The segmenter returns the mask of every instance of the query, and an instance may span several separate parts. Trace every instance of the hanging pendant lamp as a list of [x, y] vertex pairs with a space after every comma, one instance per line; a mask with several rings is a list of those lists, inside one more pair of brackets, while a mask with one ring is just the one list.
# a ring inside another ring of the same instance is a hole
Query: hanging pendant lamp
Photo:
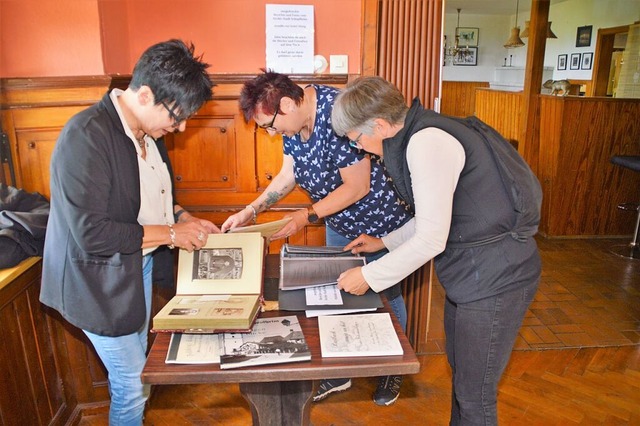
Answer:
[[508, 49], [521, 47], [525, 45], [523, 41], [521, 40], [520, 35], [520, 29], [517, 24], [518, 18], [519, 0], [517, 0], [516, 12], [515, 21], [515, 26], [511, 29], [510, 36], [506, 43], [505, 42], [504, 47]]
[[[557, 37], [553, 32], [551, 29], [551, 25], [552, 23], [550, 20], [547, 24], [547, 31], [546, 38], [557, 39]], [[520, 37], [523, 38], [527, 38], [529, 34], [529, 22], [531, 21], [525, 21], [525, 26], [524, 30], [520, 33]]]

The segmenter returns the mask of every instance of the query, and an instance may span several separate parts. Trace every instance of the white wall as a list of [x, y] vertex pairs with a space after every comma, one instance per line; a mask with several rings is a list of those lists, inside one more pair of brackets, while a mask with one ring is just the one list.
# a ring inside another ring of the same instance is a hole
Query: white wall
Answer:
[[[558, 39], [547, 39], [544, 67], [554, 67], [553, 79], [568, 79], [591, 80], [592, 70], [569, 70], [569, 63], [572, 53], [594, 52], [598, 29], [627, 25], [640, 20], [640, 0], [569, 0], [551, 5], [549, 15], [553, 32], [557, 35]], [[522, 38], [526, 46], [514, 49], [507, 49], [503, 47], [515, 22], [515, 14], [509, 16], [497, 15], [465, 14], [464, 8], [460, 15], [460, 27], [479, 27], [478, 66], [459, 66], [445, 65], [442, 75], [444, 81], [494, 81], [495, 67], [503, 67], [505, 57], [509, 65], [509, 55], [513, 55], [510, 64], [519, 68], [526, 64], [528, 38]], [[590, 47], [575, 47], [577, 27], [592, 25], [592, 38]], [[453, 42], [457, 21], [457, 13], [445, 14], [444, 33]], [[567, 54], [568, 62], [566, 71], [555, 70], [559, 54]], [[518, 18], [518, 25], [523, 31], [525, 20], [529, 20], [530, 10], [522, 10], [522, 0]]]
[[[504, 64], [504, 57], [508, 58], [507, 49], [494, 47], [503, 45], [507, 38], [504, 28], [508, 28], [509, 16], [487, 15], [466, 15], [463, 10], [460, 15], [460, 26], [479, 28], [478, 45], [478, 66], [453, 66], [448, 60], [443, 68], [443, 80], [448, 81], [493, 81], [495, 68]], [[445, 14], [444, 32], [447, 37], [447, 45], [453, 45], [455, 38], [455, 31], [457, 24], [457, 14]], [[513, 64], [515, 67], [517, 58], [513, 57]]]
[[[589, 70], [570, 70], [568, 65], [565, 71], [556, 70], [558, 55], [567, 53], [569, 61], [573, 53], [595, 52], [598, 28], [607, 28], [631, 24], [636, 21], [640, 20], [640, 0], [568, 0], [568, 1], [555, 4], [550, 7], [549, 20], [553, 22], [552, 28], [558, 39], [547, 39], [544, 64], [555, 68], [553, 76], [554, 80], [565, 79], [591, 80], [593, 68]], [[592, 32], [591, 45], [587, 47], [576, 47], [576, 39], [577, 27], [592, 25]]]

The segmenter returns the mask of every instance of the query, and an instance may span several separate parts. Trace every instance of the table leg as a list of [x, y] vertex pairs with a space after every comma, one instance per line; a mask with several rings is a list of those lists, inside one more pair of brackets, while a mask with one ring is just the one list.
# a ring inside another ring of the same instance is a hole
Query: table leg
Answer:
[[311, 399], [313, 388], [313, 381], [264, 382], [256, 383], [240, 383], [240, 392], [249, 404], [252, 413], [253, 425], [258, 426], [305, 426], [310, 424], [310, 415]]

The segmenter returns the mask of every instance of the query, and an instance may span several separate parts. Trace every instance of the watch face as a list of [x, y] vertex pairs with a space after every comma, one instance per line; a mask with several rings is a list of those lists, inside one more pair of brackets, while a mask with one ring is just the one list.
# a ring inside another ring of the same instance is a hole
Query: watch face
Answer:
[[314, 223], [318, 221], [319, 219], [317, 213], [312, 209], [314, 208], [308, 208], [307, 213], [308, 211], [308, 220], [310, 223]]

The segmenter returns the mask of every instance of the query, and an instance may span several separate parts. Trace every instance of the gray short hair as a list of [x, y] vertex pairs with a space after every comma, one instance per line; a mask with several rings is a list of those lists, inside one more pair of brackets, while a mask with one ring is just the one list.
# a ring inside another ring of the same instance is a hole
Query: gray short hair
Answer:
[[394, 85], [380, 77], [375, 76], [359, 78], [348, 84], [335, 100], [332, 113], [332, 125], [336, 134], [343, 136], [350, 131], [355, 131], [367, 134], [372, 134], [375, 119], [382, 119], [392, 124], [399, 124], [404, 122], [408, 109], [403, 95]]

